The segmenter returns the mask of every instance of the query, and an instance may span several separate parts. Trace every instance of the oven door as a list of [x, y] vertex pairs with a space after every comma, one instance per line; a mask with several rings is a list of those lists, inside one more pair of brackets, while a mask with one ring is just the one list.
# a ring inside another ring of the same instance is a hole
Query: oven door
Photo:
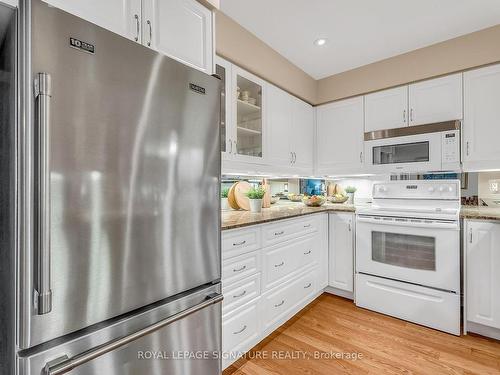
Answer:
[[459, 226], [457, 221], [434, 220], [388, 217], [365, 215], [358, 215], [356, 231], [356, 268], [357, 272], [408, 282], [449, 291], [460, 292], [460, 257]]
[[441, 133], [429, 133], [424, 134], [398, 137], [365, 141], [366, 165], [370, 172], [376, 173], [385, 172], [407, 172], [430, 171], [438, 171], [442, 169], [442, 140]]

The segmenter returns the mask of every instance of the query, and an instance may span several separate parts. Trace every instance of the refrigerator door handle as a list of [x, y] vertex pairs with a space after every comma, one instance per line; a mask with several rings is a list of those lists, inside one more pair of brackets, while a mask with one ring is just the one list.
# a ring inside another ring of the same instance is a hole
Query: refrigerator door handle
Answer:
[[38, 160], [36, 164], [36, 174], [37, 188], [35, 197], [37, 210], [36, 214], [35, 237], [36, 249], [35, 264], [35, 278], [36, 282], [35, 291], [35, 306], [38, 315], [43, 315], [49, 313], [52, 308], [51, 273], [50, 266], [50, 163], [49, 153], [50, 149], [49, 145], [50, 135], [50, 104], [52, 92], [51, 76], [46, 73], [38, 73], [34, 83], [36, 107], [37, 144], [36, 142]]
[[46, 364], [43, 371], [42, 375], [60, 375], [65, 374], [82, 365], [132, 342], [157, 331], [171, 324], [205, 308], [214, 304], [220, 303], [223, 299], [222, 294], [213, 293], [207, 296], [206, 300], [199, 304], [182, 311], [156, 323], [129, 335], [121, 338], [116, 339], [70, 358], [65, 355], [57, 359]]

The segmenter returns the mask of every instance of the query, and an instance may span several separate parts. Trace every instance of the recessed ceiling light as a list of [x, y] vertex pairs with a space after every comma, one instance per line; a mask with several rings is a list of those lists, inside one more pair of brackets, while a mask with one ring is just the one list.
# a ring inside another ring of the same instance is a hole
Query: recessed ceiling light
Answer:
[[323, 38], [319, 38], [314, 41], [314, 44], [317, 46], [322, 46], [326, 44], [327, 40]]

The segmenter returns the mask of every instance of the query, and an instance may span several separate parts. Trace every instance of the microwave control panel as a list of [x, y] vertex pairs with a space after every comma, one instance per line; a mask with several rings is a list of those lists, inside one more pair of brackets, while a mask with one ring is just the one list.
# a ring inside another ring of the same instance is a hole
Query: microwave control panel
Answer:
[[460, 162], [460, 130], [454, 130], [452, 131], [447, 131], [442, 133], [442, 161], [443, 167], [454, 167], [459, 166]]

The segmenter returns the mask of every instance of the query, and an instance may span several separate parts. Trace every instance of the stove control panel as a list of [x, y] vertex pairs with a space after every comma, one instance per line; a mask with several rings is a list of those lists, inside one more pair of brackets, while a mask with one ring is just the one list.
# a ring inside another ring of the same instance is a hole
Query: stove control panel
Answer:
[[373, 198], [398, 199], [431, 199], [460, 200], [460, 182], [457, 180], [427, 180], [419, 181], [393, 181], [382, 183], [376, 183], [373, 187]]

